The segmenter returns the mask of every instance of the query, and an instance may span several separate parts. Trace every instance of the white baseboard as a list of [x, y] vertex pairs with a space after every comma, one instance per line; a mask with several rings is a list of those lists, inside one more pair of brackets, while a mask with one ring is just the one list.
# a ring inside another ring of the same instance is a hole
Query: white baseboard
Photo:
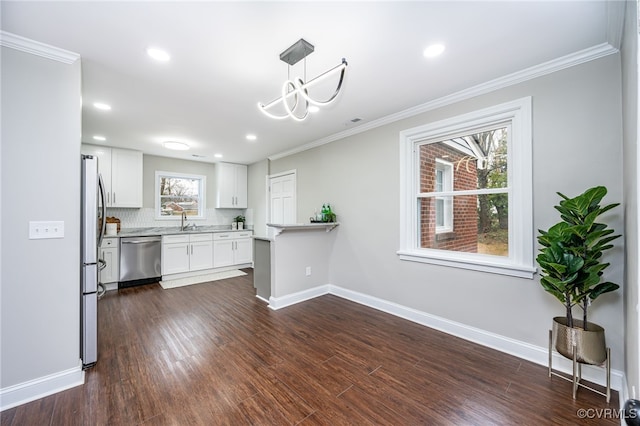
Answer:
[[279, 297], [269, 297], [269, 308], [276, 310], [295, 304], [330, 293], [330, 284], [321, 286]]
[[[326, 294], [331, 294], [411, 321], [464, 339], [544, 366], [548, 366], [548, 348], [534, 345], [443, 318], [395, 303], [333, 285], [329, 284], [278, 298], [270, 298], [270, 307], [275, 310]], [[584, 365], [582, 369], [582, 379], [604, 386], [606, 385], [606, 375], [604, 369], [596, 366]], [[553, 358], [553, 370], [571, 374], [572, 370], [572, 362], [554, 351]], [[611, 369], [611, 388], [626, 394], [625, 377], [622, 371]]]
[[12, 408], [71, 388], [77, 386], [84, 384], [84, 374], [81, 363], [76, 367], [15, 385], [0, 389], [0, 412]]

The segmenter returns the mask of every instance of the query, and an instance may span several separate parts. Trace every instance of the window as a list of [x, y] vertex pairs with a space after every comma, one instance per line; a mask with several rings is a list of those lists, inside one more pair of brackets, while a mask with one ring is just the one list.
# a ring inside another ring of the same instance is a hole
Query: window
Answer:
[[155, 214], [156, 218], [161, 220], [170, 219], [174, 220], [179, 219], [184, 212], [191, 219], [201, 219], [205, 218], [205, 189], [206, 177], [199, 175], [191, 175], [167, 172], [156, 171], [155, 178], [156, 183], [155, 194]]
[[398, 254], [402, 260], [415, 261], [531, 278], [535, 272], [533, 249], [532, 204], [531, 123], [531, 97], [400, 132], [401, 156], [401, 238]]
[[[452, 197], [435, 194], [435, 232], [439, 234], [453, 231], [453, 220]], [[452, 191], [453, 173], [453, 164], [444, 161], [440, 159], [435, 159], [435, 192], [448, 192]]]

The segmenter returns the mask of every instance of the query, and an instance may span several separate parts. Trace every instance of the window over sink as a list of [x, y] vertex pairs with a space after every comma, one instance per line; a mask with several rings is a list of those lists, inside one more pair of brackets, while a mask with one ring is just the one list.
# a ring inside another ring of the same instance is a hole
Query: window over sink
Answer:
[[190, 219], [205, 219], [205, 200], [206, 176], [159, 171], [155, 172], [155, 218], [159, 220], [173, 220], [180, 219], [183, 213]]

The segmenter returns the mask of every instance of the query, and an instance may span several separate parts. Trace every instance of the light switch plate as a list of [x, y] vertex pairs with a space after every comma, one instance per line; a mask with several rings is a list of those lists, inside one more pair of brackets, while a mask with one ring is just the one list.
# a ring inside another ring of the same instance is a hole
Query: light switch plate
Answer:
[[41, 239], [64, 238], [64, 221], [29, 221], [29, 239]]

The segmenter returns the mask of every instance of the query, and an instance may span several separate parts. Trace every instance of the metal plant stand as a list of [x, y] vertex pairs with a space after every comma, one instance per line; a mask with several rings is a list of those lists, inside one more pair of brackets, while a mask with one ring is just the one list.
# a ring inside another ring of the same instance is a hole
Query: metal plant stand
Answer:
[[577, 352], [575, 343], [573, 347], [573, 365], [572, 378], [568, 378], [561, 374], [555, 372], [552, 367], [553, 341], [553, 335], [552, 330], [549, 330], [549, 348], [548, 369], [549, 377], [556, 376], [568, 381], [572, 382], [573, 399], [576, 399], [576, 396], [578, 387], [582, 387], [598, 394], [606, 397], [606, 402], [610, 403], [611, 387], [611, 369], [610, 348], [606, 347], [606, 360], [599, 366], [605, 367], [606, 377], [606, 393], [600, 392], [600, 391], [581, 383], [582, 377], [581, 378], [582, 363], [577, 361]]

